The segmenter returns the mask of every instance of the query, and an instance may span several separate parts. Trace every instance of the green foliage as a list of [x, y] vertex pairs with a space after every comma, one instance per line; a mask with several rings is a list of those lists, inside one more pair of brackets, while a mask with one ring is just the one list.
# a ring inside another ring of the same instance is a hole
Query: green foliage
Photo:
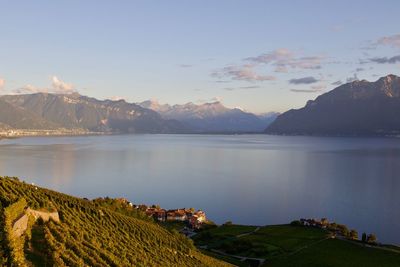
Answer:
[[358, 238], [358, 232], [357, 231], [353, 229], [353, 230], [350, 231], [349, 236], [350, 239], [357, 240]]
[[20, 237], [16, 236], [13, 231], [13, 223], [19, 218], [24, 215], [24, 211], [27, 204], [23, 198], [5, 208], [3, 213], [4, 218], [4, 222], [5, 242], [9, 249], [9, 264], [17, 266], [27, 266], [26, 263], [25, 256], [23, 251], [24, 245], [24, 236]]
[[134, 207], [136, 206], [131, 206], [126, 202], [122, 201], [119, 199], [114, 199], [107, 197], [105, 198], [97, 198], [92, 201], [95, 205], [101, 206], [122, 214], [125, 215], [144, 220], [149, 221], [153, 221], [152, 217], [147, 216], [144, 210]]
[[364, 244], [367, 240], [367, 234], [364, 232], [362, 235], [362, 242], [364, 242]]
[[[17, 199], [26, 199], [27, 205], [31, 207], [36, 205], [41, 208], [49, 202], [59, 212], [61, 221], [57, 223], [52, 221], [46, 223], [38, 222], [32, 227], [32, 238], [25, 243], [27, 256], [19, 259], [6, 243], [2, 248], [5, 256], [11, 258], [14, 263], [16, 257], [20, 262], [15, 266], [23, 266], [28, 263], [40, 267], [44, 261], [53, 266], [226, 266], [226, 264], [202, 254], [195, 248], [190, 240], [178, 233], [173, 233], [146, 219], [138, 219], [142, 217], [133, 211], [127, 212], [111, 202], [106, 204], [102, 201], [88, 201], [45, 189], [39, 188], [10, 179], [0, 178], [0, 203], [7, 206]], [[3, 227], [5, 234], [9, 233], [9, 229]], [[15, 210], [19, 209], [24, 205], [18, 204]], [[18, 251], [24, 256], [23, 247]], [[11, 215], [19, 213], [15, 211]]]
[[374, 235], [376, 234], [369, 234], [367, 237], [366, 241], [368, 242], [366, 243], [375, 244], [376, 244], [377, 240], [376, 236]]
[[303, 224], [298, 220], [294, 220], [296, 221], [293, 221], [289, 224], [292, 226], [303, 226]]

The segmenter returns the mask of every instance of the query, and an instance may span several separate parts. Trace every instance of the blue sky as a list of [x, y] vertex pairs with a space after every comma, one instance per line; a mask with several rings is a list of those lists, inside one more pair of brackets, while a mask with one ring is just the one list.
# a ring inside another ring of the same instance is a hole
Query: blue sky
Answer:
[[200, 1], [37, 1], [0, 1], [0, 89], [2, 94], [34, 92], [38, 91], [61, 92], [77, 91], [82, 94], [102, 98], [123, 98], [133, 102], [154, 99], [171, 104], [191, 102], [200, 103], [220, 99], [226, 105], [232, 107], [238, 106], [253, 112], [281, 111], [304, 106], [306, 101], [334, 88], [339, 84], [356, 78], [374, 80], [389, 73], [400, 75], [400, 18], [400, 1]]

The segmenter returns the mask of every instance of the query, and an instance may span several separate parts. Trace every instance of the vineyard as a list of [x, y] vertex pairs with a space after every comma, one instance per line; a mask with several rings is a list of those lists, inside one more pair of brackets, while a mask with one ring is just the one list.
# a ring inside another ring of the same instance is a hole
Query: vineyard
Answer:
[[[5, 177], [0, 179], [0, 266], [226, 266], [228, 265], [200, 253], [187, 238], [173, 231], [169, 231], [148, 220], [142, 220], [138, 214], [125, 214], [109, 208], [97, 202], [73, 197], [60, 193], [21, 182], [16, 178]], [[50, 219], [47, 223], [40, 219], [36, 221], [29, 220], [29, 226], [25, 234], [19, 237], [12, 234], [12, 224], [24, 209], [24, 206], [40, 210], [59, 211], [60, 223]]]

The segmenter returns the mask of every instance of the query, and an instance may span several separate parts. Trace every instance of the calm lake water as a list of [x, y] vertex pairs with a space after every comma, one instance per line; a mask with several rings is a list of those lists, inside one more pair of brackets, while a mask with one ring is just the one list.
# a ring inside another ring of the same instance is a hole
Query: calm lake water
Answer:
[[400, 244], [400, 139], [390, 138], [339, 138], [317, 137], [293, 137], [258, 135], [121, 135], [117, 136], [74, 137], [39, 137], [0, 141], [0, 175], [18, 176], [23, 180], [77, 196], [92, 198], [100, 196], [125, 197], [135, 203], [158, 204], [166, 208], [191, 207], [205, 210], [209, 218], [220, 224], [229, 220], [235, 223], [260, 225], [286, 223], [302, 217], [311, 218], [327, 217], [332, 221], [343, 223], [358, 230], [360, 236], [362, 231], [376, 233], [380, 241]]

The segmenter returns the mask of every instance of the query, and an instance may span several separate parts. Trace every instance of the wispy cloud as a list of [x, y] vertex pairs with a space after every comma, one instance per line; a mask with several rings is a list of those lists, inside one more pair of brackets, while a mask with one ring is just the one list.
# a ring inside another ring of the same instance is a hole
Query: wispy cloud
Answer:
[[218, 80], [214, 82], [219, 83], [228, 83], [232, 81], [227, 80]]
[[303, 69], [321, 69], [321, 63], [325, 57], [321, 56], [298, 56], [290, 50], [285, 48], [280, 48], [268, 53], [265, 53], [255, 57], [249, 57], [244, 60], [259, 64], [272, 64], [275, 68], [275, 72], [288, 72], [289, 68], [296, 69], [296, 68]]
[[313, 93], [318, 92], [318, 90], [312, 89], [290, 89], [291, 92], [300, 93]]
[[218, 96], [213, 97], [208, 99], [197, 99], [196, 102], [198, 104], [212, 103], [219, 102], [221, 103], [223, 101], [222, 97]]
[[241, 89], [256, 89], [261, 87], [256, 85], [255, 85], [253, 86], [246, 86], [238, 87]]
[[327, 86], [324, 84], [319, 84], [317, 85], [311, 86], [311, 89], [290, 89], [290, 91], [297, 93], [313, 93], [320, 92], [326, 89]]
[[333, 82], [332, 81], [331, 85], [338, 86], [342, 85], [344, 83], [340, 80], [337, 81]]
[[348, 77], [346, 80], [347, 84], [348, 83], [359, 80], [357, 75], [358, 74], [354, 73], [353, 77]]
[[323, 84], [318, 84], [320, 85], [316, 85], [311, 87], [313, 90], [320, 91], [325, 90], [327, 86]]
[[378, 45], [385, 45], [394, 46], [392, 47], [400, 48], [400, 34], [396, 34], [396, 35], [387, 36], [380, 38], [377, 42]]
[[291, 84], [310, 84], [318, 82], [318, 81], [320, 81], [315, 78], [311, 76], [307, 77], [299, 78], [290, 79], [289, 82]]
[[400, 55], [396, 55], [398, 56], [388, 57], [380, 57], [370, 58], [369, 61], [372, 62], [380, 64], [394, 64], [400, 62]]
[[261, 86], [255, 85], [253, 86], [248, 86], [234, 87], [230, 87], [222, 88], [227, 91], [242, 90], [248, 90], [261, 88]]
[[184, 68], [189, 68], [194, 66], [190, 64], [189, 64], [180, 64], [179, 67]]
[[262, 75], [255, 72], [254, 67], [254, 66], [250, 64], [245, 64], [247, 65], [237, 66], [231, 66], [225, 67], [219, 70], [215, 71], [211, 74], [213, 77], [220, 78], [226, 77], [230, 78], [234, 80], [240, 80], [252, 82], [257, 81], [267, 81], [276, 80], [276, 77], [269, 75]]
[[231, 65], [215, 71], [211, 73], [211, 76], [219, 79], [228, 77], [233, 80], [240, 80], [253, 82], [256, 81], [269, 81], [276, 80], [276, 76], [260, 74], [256, 71], [256, 67], [261, 67], [264, 65], [268, 65], [273, 67], [273, 71], [279, 73], [286, 73], [294, 69], [302, 69], [313, 70], [320, 69], [322, 62], [325, 58], [324, 56], [307, 56], [299, 55], [288, 49], [284, 48], [280, 48], [267, 53], [261, 54], [257, 56], [244, 58], [243, 61], [247, 62], [247, 64], [237, 65]]
[[48, 89], [46, 88], [41, 88], [34, 86], [30, 84], [28, 84], [24, 86], [13, 90], [13, 93], [18, 94], [30, 94], [42, 92], [48, 92]]

